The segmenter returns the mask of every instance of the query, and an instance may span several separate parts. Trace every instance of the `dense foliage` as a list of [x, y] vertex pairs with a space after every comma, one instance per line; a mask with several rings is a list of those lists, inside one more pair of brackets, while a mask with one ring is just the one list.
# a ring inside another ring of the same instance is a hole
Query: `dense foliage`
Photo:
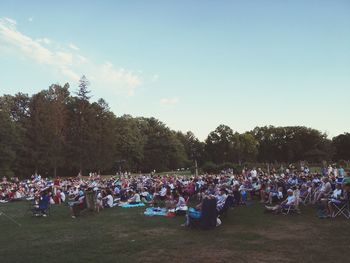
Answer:
[[82, 76], [77, 92], [71, 94], [69, 84], [62, 86], [56, 84], [32, 96], [26, 94], [4, 95], [0, 98], [0, 176], [17, 176], [26, 177], [36, 171], [46, 176], [65, 175], [76, 175], [80, 170], [84, 175], [89, 171], [108, 173], [114, 172], [120, 169], [136, 172], [165, 171], [183, 168], [193, 168], [195, 159], [206, 172], [248, 162], [293, 162], [301, 160], [320, 162], [324, 160], [350, 160], [350, 134], [346, 133], [329, 140], [326, 135], [317, 130], [300, 126], [292, 127], [257, 127], [252, 131], [241, 134], [224, 125], [220, 125], [217, 129], [209, 134], [205, 142], [199, 141], [192, 132], [185, 133], [173, 131], [160, 121], [154, 118], [137, 118], [127, 115], [117, 117], [110, 109], [106, 101], [100, 99], [96, 102], [91, 102], [88, 80]]

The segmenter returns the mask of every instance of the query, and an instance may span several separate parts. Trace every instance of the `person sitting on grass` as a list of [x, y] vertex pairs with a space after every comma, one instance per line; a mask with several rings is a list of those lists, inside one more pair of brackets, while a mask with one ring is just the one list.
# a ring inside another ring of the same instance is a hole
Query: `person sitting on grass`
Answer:
[[142, 188], [140, 193], [141, 201], [145, 203], [151, 203], [153, 198], [153, 194], [150, 193], [146, 188]]
[[139, 204], [141, 202], [141, 198], [138, 190], [134, 191], [132, 189], [130, 193], [131, 195], [131, 196], [129, 200], [128, 199], [128, 203], [132, 205]]
[[112, 194], [110, 190], [107, 190], [106, 192], [106, 196], [104, 197], [103, 198], [104, 207], [107, 208], [112, 208], [114, 205], [114, 200]]
[[281, 204], [274, 206], [269, 206], [265, 205], [266, 212], [267, 211], [271, 211], [276, 213], [280, 212], [284, 209], [288, 209], [291, 205], [292, 206], [296, 204], [296, 199], [294, 195], [293, 196], [293, 191], [292, 189], [288, 189], [287, 193], [287, 197]]
[[184, 197], [181, 193], [176, 193], [178, 194], [175, 194], [174, 198], [177, 202], [175, 206], [175, 213], [178, 215], [184, 215], [188, 209], [187, 204], [187, 203]]

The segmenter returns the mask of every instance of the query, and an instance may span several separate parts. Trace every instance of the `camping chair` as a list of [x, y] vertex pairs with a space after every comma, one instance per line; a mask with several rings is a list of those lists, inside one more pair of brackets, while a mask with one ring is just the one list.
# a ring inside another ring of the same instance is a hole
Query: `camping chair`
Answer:
[[43, 198], [39, 201], [38, 205], [36, 205], [32, 208], [33, 216], [49, 216], [50, 214], [50, 209], [51, 205], [50, 202], [50, 198]]
[[190, 227], [204, 229], [202, 230], [207, 230], [215, 228], [217, 223], [217, 215], [216, 204], [217, 202], [215, 198], [211, 199], [205, 199], [203, 200], [200, 218], [196, 219], [190, 217]]
[[311, 190], [306, 192], [308, 193], [304, 196], [300, 196], [299, 201], [299, 203], [303, 204], [305, 206], [310, 203], [312, 202], [312, 195]]
[[300, 210], [298, 209], [296, 204], [291, 204], [293, 205], [282, 206], [281, 209], [281, 213], [285, 215], [289, 215], [293, 213], [295, 213], [300, 214]]
[[350, 199], [346, 199], [348, 200], [343, 200], [345, 201], [339, 204], [333, 203], [332, 204], [334, 208], [334, 211], [332, 215], [332, 218], [343, 215], [346, 219], [350, 219]]

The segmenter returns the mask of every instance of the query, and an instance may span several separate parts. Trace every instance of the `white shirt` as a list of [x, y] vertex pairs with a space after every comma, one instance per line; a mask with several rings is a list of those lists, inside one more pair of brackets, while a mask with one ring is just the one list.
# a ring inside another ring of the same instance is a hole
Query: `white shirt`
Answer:
[[163, 187], [160, 192], [160, 196], [164, 197], [166, 195], [167, 189], [164, 187]]
[[176, 206], [177, 209], [179, 209], [186, 206], [186, 202], [184, 198], [181, 196], [180, 195], [178, 202]]
[[336, 189], [333, 191], [332, 198], [338, 199], [341, 195], [342, 190], [340, 189]]
[[293, 194], [292, 196], [288, 196], [287, 199], [287, 203], [285, 204], [290, 205], [291, 205], [295, 203], [295, 197]]
[[109, 207], [113, 207], [113, 197], [110, 195], [108, 195], [106, 196], [107, 204]]
[[63, 203], [64, 201], [65, 203], [66, 198], [65, 194], [62, 192], [60, 193], [60, 197]]
[[255, 170], [251, 170], [251, 174], [250, 172], [251, 176], [252, 177], [254, 178], [257, 177], [257, 171]]

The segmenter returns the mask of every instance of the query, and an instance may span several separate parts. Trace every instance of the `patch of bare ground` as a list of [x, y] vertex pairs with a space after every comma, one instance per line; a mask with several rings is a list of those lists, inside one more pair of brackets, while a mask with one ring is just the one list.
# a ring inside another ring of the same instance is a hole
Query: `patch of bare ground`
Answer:
[[253, 251], [249, 251], [243, 252], [232, 249], [212, 248], [208, 248], [205, 247], [201, 248], [188, 248], [180, 249], [176, 251], [172, 251], [161, 249], [143, 252], [138, 262], [156, 262], [170, 260], [174, 262], [184, 262], [193, 263], [197, 262], [210, 263], [217, 263], [236, 262], [234, 263], [257, 262], [267, 263], [276, 262], [293, 262], [293, 260], [285, 257], [282, 253], [275, 251], [268, 252], [266, 253]]
[[255, 233], [259, 234], [260, 235], [264, 238], [266, 238], [270, 240], [277, 241], [289, 240], [293, 241], [309, 239], [317, 235], [317, 230], [308, 224], [302, 224], [300, 223], [296, 224], [290, 223], [292, 224], [287, 224], [283, 226], [274, 227], [267, 229], [256, 230]]

